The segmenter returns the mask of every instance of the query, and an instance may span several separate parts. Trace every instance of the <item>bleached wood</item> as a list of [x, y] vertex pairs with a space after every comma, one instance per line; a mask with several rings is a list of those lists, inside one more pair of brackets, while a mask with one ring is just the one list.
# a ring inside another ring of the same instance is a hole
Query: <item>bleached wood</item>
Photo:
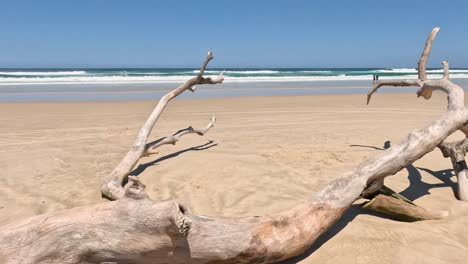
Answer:
[[[0, 263], [195, 263], [271, 263], [301, 254], [311, 246], [317, 238], [336, 222], [370, 184], [396, 173], [432, 150], [468, 121], [468, 111], [456, 96], [464, 96], [458, 86], [450, 86], [447, 82], [427, 84], [427, 92], [444, 85], [443, 90], [448, 93], [450, 107], [447, 112], [424, 128], [412, 132], [399, 143], [359, 165], [352, 171], [333, 181], [301, 203], [288, 210], [272, 215], [235, 218], [207, 217], [190, 214], [183, 206], [174, 201], [158, 202], [150, 200], [144, 191], [144, 185], [135, 177], [130, 177], [125, 189], [121, 185], [122, 180], [144, 152], [147, 137], [165, 105], [169, 100], [195, 84], [203, 82], [197, 77], [163, 97], [143, 127], [134, 145], [122, 162], [103, 182], [103, 192], [106, 196], [119, 200], [90, 206], [80, 207], [60, 212], [37, 216], [0, 227]], [[200, 72], [200, 77], [210, 58], [209, 55]]]
[[444, 79], [449, 80], [450, 76], [449, 78], [449, 64], [448, 60], [445, 60], [442, 62], [443, 66], [443, 77]]
[[418, 63], [418, 79], [424, 82], [427, 78], [426, 69], [427, 61], [429, 57], [432, 47], [432, 45], [433, 41], [440, 29], [439, 27], [435, 27], [431, 32], [428, 37], [420, 59]]
[[383, 81], [378, 81], [374, 82], [374, 85], [372, 89], [368, 92], [367, 97], [367, 104], [369, 104], [373, 94], [380, 88], [384, 86], [404, 87], [408, 87], [412, 86], [421, 87], [423, 83], [419, 80], [385, 80]]
[[183, 135], [192, 134], [194, 133], [201, 136], [205, 135], [208, 131], [209, 129], [213, 127], [216, 120], [215, 116], [212, 116], [211, 120], [205, 128], [201, 129], [190, 126], [188, 128], [182, 129], [178, 131], [174, 134], [171, 136], [166, 137], [159, 141], [154, 143], [149, 143], [146, 145], [146, 149], [144, 154], [143, 155], [143, 156], [147, 156], [159, 153], [155, 150], [164, 145], [169, 144], [175, 145]]
[[[367, 103], [369, 103], [371, 97], [380, 87], [387, 86], [419, 86], [420, 88], [417, 92], [417, 97], [421, 96], [426, 99], [431, 99], [433, 91], [438, 90], [447, 93], [448, 105], [448, 110], [453, 110], [465, 108], [464, 101], [464, 89], [450, 81], [449, 74], [449, 64], [447, 60], [442, 61], [443, 69], [443, 75], [442, 79], [436, 80], [427, 80], [426, 69], [427, 60], [431, 50], [434, 39], [440, 28], [434, 28], [429, 35], [418, 65], [418, 72], [419, 80], [387, 81], [380, 81], [374, 82], [374, 86], [368, 94]], [[460, 200], [468, 200], [468, 180], [467, 171], [464, 169], [460, 169], [460, 163], [465, 161], [465, 153], [463, 147], [463, 141], [456, 143], [444, 143], [439, 146], [445, 157], [450, 157], [457, 177], [458, 191], [458, 196]], [[459, 128], [468, 137], [468, 125], [466, 123]]]

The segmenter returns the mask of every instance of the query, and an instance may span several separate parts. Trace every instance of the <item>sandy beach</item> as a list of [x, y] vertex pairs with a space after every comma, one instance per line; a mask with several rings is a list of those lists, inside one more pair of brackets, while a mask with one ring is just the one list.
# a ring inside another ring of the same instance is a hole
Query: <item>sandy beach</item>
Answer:
[[[189, 135], [181, 139], [177, 145], [160, 148], [160, 154], [142, 159], [134, 174], [139, 176], [146, 185], [151, 198], [161, 200], [175, 199], [188, 207], [191, 212], [204, 215], [229, 216], [264, 215], [288, 209], [369, 157], [381, 152], [385, 142], [396, 143], [412, 130], [423, 127], [440, 115], [446, 108], [446, 97], [439, 92], [429, 101], [418, 99], [411, 93], [377, 94], [370, 106], [365, 106], [365, 95], [331, 95], [177, 99], [170, 104], [155, 127], [151, 139], [157, 139], [189, 126], [205, 126], [213, 113], [218, 118], [215, 126], [206, 136]], [[0, 170], [0, 224], [40, 214], [90, 204], [105, 202], [100, 196], [99, 181], [115, 166], [131, 145], [140, 126], [155, 105], [157, 101], [122, 101], [118, 102], [56, 102], [0, 103]], [[304, 255], [285, 263], [464, 263], [468, 257], [468, 204], [454, 198], [455, 178], [452, 174], [450, 162], [436, 149], [405, 170], [386, 180], [386, 184], [424, 207], [449, 211], [450, 216], [444, 220], [407, 223], [394, 221], [363, 210], [356, 205]], [[460, 138], [459, 133], [450, 138]]]

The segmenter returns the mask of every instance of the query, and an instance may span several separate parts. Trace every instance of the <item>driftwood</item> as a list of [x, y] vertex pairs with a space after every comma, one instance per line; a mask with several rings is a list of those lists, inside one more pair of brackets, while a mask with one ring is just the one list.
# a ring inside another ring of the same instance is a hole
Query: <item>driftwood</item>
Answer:
[[411, 201], [387, 187], [383, 185], [371, 200], [363, 205], [363, 208], [380, 213], [385, 214], [397, 220], [404, 221], [409, 221], [409, 222], [425, 220], [436, 220], [445, 218], [449, 214], [444, 211], [431, 210], [420, 207], [415, 204]]
[[178, 131], [171, 136], [166, 137], [160, 140], [146, 144], [146, 148], [145, 151], [142, 156], [148, 156], [159, 153], [156, 149], [164, 145], [169, 144], [175, 145], [179, 140], [181, 137], [185, 135], [194, 133], [198, 135], [203, 136], [209, 129], [213, 127], [216, 120], [215, 116], [212, 116], [211, 120], [210, 121], [206, 127], [202, 129], [197, 129], [190, 126], [188, 128], [182, 129]]
[[[440, 90], [448, 93], [448, 110], [464, 109], [464, 93], [462, 88], [450, 81], [449, 70], [449, 63], [446, 59], [442, 63], [444, 70], [442, 80], [427, 80], [427, 76], [425, 70], [428, 57], [430, 53], [433, 41], [440, 28], [434, 28], [428, 38], [420, 60], [418, 64], [418, 80], [385, 81], [375, 82], [373, 89], [368, 93], [367, 100], [368, 105], [372, 96], [381, 86], [413, 86], [420, 87], [417, 93], [418, 97], [422, 96], [426, 99], [430, 99], [434, 90]], [[468, 200], [468, 179], [467, 168], [465, 160], [465, 155], [468, 145], [465, 139], [461, 141], [450, 143], [444, 142], [438, 145], [444, 157], [450, 157], [453, 165], [454, 170], [457, 176], [458, 190], [458, 198], [465, 201]], [[466, 124], [459, 129], [468, 137], [468, 126]]]
[[[121, 162], [102, 182], [102, 195], [113, 201], [29, 218], [0, 227], [0, 263], [271, 263], [301, 254], [312, 245], [317, 238], [339, 219], [372, 183], [394, 174], [420, 158], [440, 144], [451, 134], [464, 127], [468, 119], [468, 111], [464, 106], [464, 94], [462, 89], [448, 80], [425, 80], [425, 65], [437, 30], [431, 33], [423, 53], [419, 67], [420, 79], [409, 83], [421, 87], [417, 94], [429, 99], [433, 90], [442, 90], [448, 94], [449, 108], [447, 112], [424, 128], [411, 133], [399, 143], [359, 165], [351, 172], [329, 183], [319, 192], [310, 196], [307, 200], [286, 211], [270, 216], [257, 216], [238, 218], [207, 217], [190, 214], [183, 206], [174, 201], [160, 202], [151, 200], [145, 192], [143, 184], [135, 176], [128, 177], [128, 182], [123, 188], [122, 184], [131, 170], [147, 150], [147, 139], [156, 121], [169, 100], [198, 84], [222, 83], [222, 76], [216, 79], [203, 78], [203, 71], [212, 57], [210, 53], [197, 76], [162, 98], [140, 131], [134, 144]], [[372, 93], [382, 86], [387, 85], [394, 86], [405, 85], [409, 82], [381, 81], [374, 86]]]

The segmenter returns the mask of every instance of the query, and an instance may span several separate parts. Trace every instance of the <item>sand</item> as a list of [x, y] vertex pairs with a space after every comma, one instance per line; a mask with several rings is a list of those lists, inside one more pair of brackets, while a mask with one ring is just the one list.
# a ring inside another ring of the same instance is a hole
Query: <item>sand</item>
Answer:
[[[380, 152], [385, 142], [396, 143], [410, 131], [422, 127], [445, 111], [446, 98], [437, 93], [431, 101], [416, 98], [412, 93], [397, 94], [377, 94], [370, 106], [365, 106], [365, 95], [327, 95], [305, 96], [249, 97], [207, 99], [177, 99], [170, 104], [153, 131], [152, 140], [167, 135], [189, 125], [205, 126], [213, 113], [218, 120], [214, 128], [205, 136], [190, 135], [182, 138], [178, 145], [161, 147], [159, 155], [142, 159], [139, 174], [152, 198], [163, 200], [175, 199], [186, 205], [194, 213], [207, 215], [238, 216], [271, 214], [291, 207], [364, 160]], [[30, 103], [0, 103], [0, 224], [39, 214], [102, 202], [99, 191], [99, 180], [113, 168], [131, 145], [139, 128], [155, 104], [155, 101], [124, 101], [120, 102]], [[354, 206], [335, 226], [320, 239], [308, 253], [286, 263], [465, 263], [468, 258], [468, 203], [454, 199], [454, 182], [449, 161], [437, 150], [427, 155], [410, 167], [387, 180], [387, 185], [424, 207], [450, 211], [450, 216], [445, 220], [405, 223], [373, 215]]]

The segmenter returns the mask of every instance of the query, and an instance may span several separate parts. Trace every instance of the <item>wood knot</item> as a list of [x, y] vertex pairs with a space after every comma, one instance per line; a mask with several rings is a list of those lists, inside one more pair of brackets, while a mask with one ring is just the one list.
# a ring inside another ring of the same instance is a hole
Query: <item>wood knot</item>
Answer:
[[178, 213], [176, 215], [175, 224], [177, 228], [178, 233], [184, 236], [188, 236], [192, 224], [188, 217], [184, 214], [188, 212], [188, 209], [184, 206], [180, 204], [177, 204]]
[[183, 217], [179, 218], [177, 222], [177, 226], [178, 232], [184, 236], [188, 236], [191, 226], [191, 221], [185, 218], [186, 217], [181, 218]]
[[146, 186], [135, 176], [128, 176], [128, 181], [126, 185], [124, 186], [125, 196], [126, 197], [134, 199], [142, 199], [149, 198], [149, 197], [145, 191]]

